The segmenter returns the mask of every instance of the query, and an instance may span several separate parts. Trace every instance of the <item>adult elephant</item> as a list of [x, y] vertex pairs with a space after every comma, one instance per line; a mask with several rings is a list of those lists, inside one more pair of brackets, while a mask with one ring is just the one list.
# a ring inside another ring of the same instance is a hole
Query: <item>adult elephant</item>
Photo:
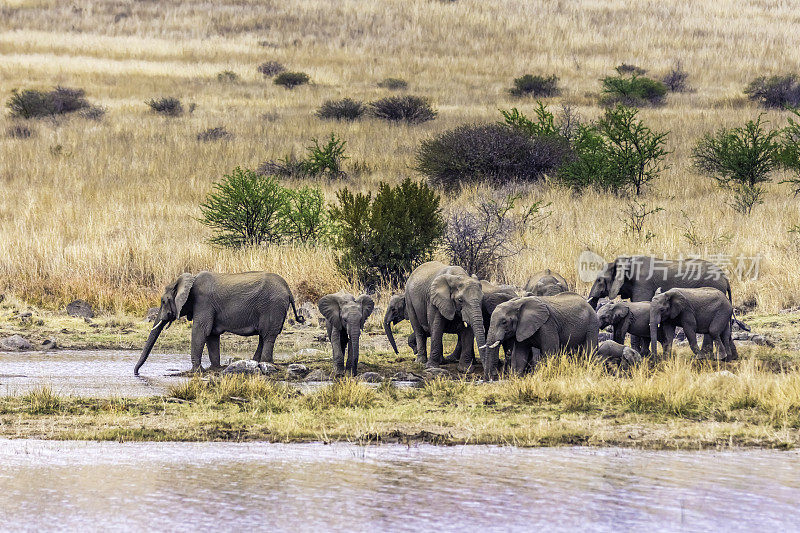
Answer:
[[486, 356], [484, 364], [484, 376], [486, 380], [496, 379], [499, 348], [500, 344], [509, 339], [514, 339], [511, 367], [516, 373], [523, 373], [532, 362], [532, 348], [538, 348], [545, 357], [563, 350], [573, 351], [581, 349], [588, 354], [597, 347], [599, 328], [599, 320], [595, 312], [583, 297], [575, 293], [567, 292], [551, 296], [531, 296], [514, 299], [499, 305], [492, 315], [487, 337]]
[[629, 299], [633, 302], [650, 301], [659, 287], [663, 292], [673, 288], [688, 288], [711, 287], [717, 289], [726, 294], [731, 302], [731, 292], [729, 279], [717, 265], [701, 259], [671, 260], [639, 255], [618, 257], [612, 262], [598, 275], [590, 291], [589, 302], [596, 309], [600, 298], [607, 297], [612, 300], [619, 296], [624, 299]]
[[135, 376], [147, 359], [161, 331], [183, 315], [192, 322], [191, 339], [191, 355], [192, 371], [200, 371], [203, 348], [207, 345], [211, 368], [220, 368], [220, 334], [231, 333], [243, 336], [259, 335], [259, 343], [253, 359], [259, 361], [272, 362], [274, 345], [277, 335], [282, 331], [289, 305], [292, 307], [296, 321], [303, 324], [304, 318], [297, 314], [294, 299], [286, 282], [280, 275], [264, 272], [250, 272], [230, 274], [221, 274], [204, 271], [195, 275], [184, 273], [167, 286], [161, 298], [160, 310], [134, 371]]
[[[405, 293], [391, 296], [384, 317], [384, 330], [391, 346], [395, 353], [399, 354], [398, 350], [391, 327], [403, 321], [408, 319], [405, 302]], [[454, 350], [450, 355], [444, 358], [444, 363], [453, 363], [459, 361], [461, 350], [461, 339], [459, 338]], [[407, 343], [416, 356], [418, 351], [415, 334], [412, 332], [407, 339]], [[458, 333], [456, 329], [450, 330], [446, 329], [444, 333]]]
[[552, 296], [564, 292], [570, 291], [567, 281], [559, 274], [548, 269], [545, 269], [534, 274], [529, 278], [525, 286], [525, 290], [535, 296]]
[[[458, 369], [463, 372], [468, 371], [474, 358], [474, 340], [477, 339], [479, 347], [485, 345], [485, 334], [482, 310], [483, 295], [480, 281], [469, 275], [462, 267], [450, 266], [435, 261], [422, 264], [413, 271], [407, 281], [405, 293], [407, 313], [415, 335], [419, 362], [426, 362], [429, 367], [437, 367], [443, 363], [443, 333], [452, 331], [458, 334], [461, 345], [461, 351]], [[427, 357], [427, 337], [431, 338], [430, 358]]]

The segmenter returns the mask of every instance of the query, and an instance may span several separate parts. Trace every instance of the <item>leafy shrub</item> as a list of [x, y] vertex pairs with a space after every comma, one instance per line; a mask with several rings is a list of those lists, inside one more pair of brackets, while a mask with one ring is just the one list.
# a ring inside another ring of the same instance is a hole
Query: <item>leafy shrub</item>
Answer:
[[224, 70], [217, 74], [217, 81], [225, 83], [233, 83], [239, 80], [239, 76], [234, 72], [230, 70]]
[[269, 61], [261, 64], [257, 67], [258, 72], [260, 72], [265, 78], [269, 77], [273, 77], [286, 71], [286, 68], [280, 63], [276, 61]]
[[430, 183], [448, 190], [458, 189], [462, 184], [487, 181], [496, 185], [517, 181], [536, 181], [546, 173], [555, 169], [569, 156], [570, 149], [567, 141], [563, 138], [546, 136], [534, 137], [522, 131], [499, 124], [464, 125], [443, 133], [436, 137], [422, 142], [417, 154], [417, 170], [426, 175]]
[[348, 158], [344, 154], [344, 147], [346, 142], [340, 139], [332, 132], [326, 144], [320, 144], [317, 139], [312, 139], [313, 146], [308, 147], [308, 154], [302, 165], [305, 174], [313, 176], [317, 176], [323, 174], [327, 174], [331, 176], [338, 177], [343, 176], [342, 165], [343, 160]]
[[647, 70], [632, 64], [627, 64], [623, 62], [615, 68], [616, 72], [621, 76], [632, 75], [641, 76], [646, 74]]
[[286, 189], [287, 197], [283, 215], [284, 223], [284, 235], [292, 241], [304, 243], [318, 242], [324, 239], [328, 232], [328, 218], [325, 208], [324, 195], [320, 189], [305, 186], [297, 189]]
[[15, 124], [11, 126], [6, 130], [7, 136], [11, 138], [22, 139], [26, 139], [31, 138], [34, 134], [34, 130], [23, 124]]
[[273, 83], [276, 85], [282, 86], [288, 89], [292, 89], [297, 86], [309, 83], [310, 78], [307, 74], [300, 72], [283, 72], [274, 77]]
[[394, 122], [403, 121], [411, 124], [420, 123], [432, 120], [436, 117], [437, 113], [426, 98], [408, 95], [406, 96], [397, 96], [384, 98], [370, 103], [371, 110], [373, 115], [378, 118]]
[[539, 201], [520, 211], [515, 210], [522, 195], [496, 193], [466, 209], [462, 208], [452, 209], [447, 218], [447, 228], [443, 240], [445, 249], [449, 256], [451, 264], [462, 266], [469, 274], [475, 274], [484, 279], [501, 279], [503, 260], [521, 253], [524, 246], [518, 237], [521, 232], [537, 226], [548, 216], [542, 210], [550, 205]]
[[353, 100], [349, 98], [345, 98], [340, 100], [328, 100], [316, 111], [316, 116], [322, 119], [330, 119], [352, 121], [359, 119], [366, 110], [362, 102]]
[[744, 92], [751, 100], [759, 102], [763, 107], [772, 108], [796, 107], [800, 105], [800, 81], [797, 76], [793, 74], [767, 77], [762, 76], [755, 79], [745, 88]]
[[592, 186], [617, 193], [632, 192], [639, 196], [647, 184], [658, 176], [662, 168], [662, 161], [668, 153], [664, 147], [668, 132], [658, 133], [653, 131], [637, 118], [638, 110], [620, 105], [614, 108], [607, 109], [604, 115], [596, 124], [580, 126], [572, 145], [576, 158], [560, 168], [557, 177], [563, 183], [576, 189]]
[[10, 111], [11, 116], [21, 118], [37, 118], [71, 113], [89, 107], [89, 103], [85, 98], [85, 92], [80, 89], [73, 89], [59, 86], [50, 91], [45, 91], [30, 89], [19, 91], [15, 89], [6, 104]]
[[[780, 183], [790, 183], [794, 188], [794, 196], [800, 195], [800, 108], [796, 108], [791, 110], [794, 117], [787, 118], [789, 125], [783, 130], [781, 138], [782, 148], [780, 155], [781, 164], [786, 169], [796, 175]], [[799, 119], [796, 122], [795, 118]]]
[[182, 115], [184, 111], [181, 101], [175, 97], [163, 97], [155, 99], [147, 100], [146, 104], [150, 107], [152, 111], [165, 116], [176, 117]]
[[370, 288], [383, 281], [399, 285], [415, 266], [431, 257], [444, 231], [444, 226], [440, 206], [440, 197], [424, 183], [416, 183], [407, 178], [399, 186], [393, 187], [381, 182], [377, 195], [359, 193], [353, 194], [347, 187], [337, 192], [338, 204], [330, 209], [330, 216], [334, 226], [334, 245], [341, 253], [338, 263], [340, 270], [347, 275], [353, 275]]
[[98, 121], [102, 120], [106, 113], [106, 108], [99, 106], [91, 105], [79, 111], [79, 115], [83, 118], [89, 120]]
[[408, 84], [405, 80], [398, 78], [390, 78], [385, 79], [378, 83], [378, 87], [387, 89], [392, 90], [404, 90], [408, 88]]
[[512, 96], [523, 96], [546, 97], [556, 96], [560, 92], [558, 86], [559, 78], [554, 75], [547, 77], [529, 74], [526, 74], [518, 78], [514, 79], [514, 87], [508, 91]]
[[224, 127], [220, 126], [207, 129], [197, 134], [197, 140], [203, 142], [211, 142], [221, 140], [229, 140], [233, 138], [233, 133], [228, 132]]
[[662, 79], [662, 81], [669, 91], [674, 92], [686, 92], [689, 90], [688, 83], [688, 73], [684, 70], [680, 61], [677, 61], [669, 71]]
[[668, 88], [662, 82], [634, 74], [630, 77], [616, 76], [610, 76], [602, 79], [602, 92], [601, 103], [608, 106], [619, 104], [635, 107], [647, 105], [662, 105]]
[[724, 128], [718, 130], [713, 134], [706, 134], [699, 141], [693, 151], [693, 161], [696, 168], [714, 178], [720, 187], [732, 191], [734, 196], [731, 206], [740, 213], [749, 214], [755, 205], [762, 203], [762, 197], [765, 191], [762, 184], [771, 181], [770, 175], [781, 163], [781, 147], [778, 141], [779, 130], [766, 130], [761, 116], [755, 121], [748, 121], [744, 127], [728, 129]]

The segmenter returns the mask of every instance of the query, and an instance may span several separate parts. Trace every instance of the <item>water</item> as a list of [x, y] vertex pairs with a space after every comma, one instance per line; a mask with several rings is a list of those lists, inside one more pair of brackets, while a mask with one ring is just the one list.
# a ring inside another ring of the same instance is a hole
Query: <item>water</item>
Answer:
[[470, 531], [547, 530], [640, 531], [653, 528], [663, 531], [702, 531], [797, 530], [800, 526], [800, 453], [753, 450], [716, 452], [659, 452], [618, 449], [559, 448], [523, 449], [479, 446], [453, 447], [383, 445], [371, 447], [349, 445], [240, 443], [114, 443], [8, 440], [0, 442], [0, 522], [4, 530], [140, 530], [185, 531], [265, 529], [281, 531]]

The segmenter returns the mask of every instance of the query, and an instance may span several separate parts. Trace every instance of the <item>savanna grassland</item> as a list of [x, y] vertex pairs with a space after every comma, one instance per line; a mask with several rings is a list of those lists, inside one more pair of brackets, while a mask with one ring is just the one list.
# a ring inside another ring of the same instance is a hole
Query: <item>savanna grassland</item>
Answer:
[[[628, 2], [439, 1], [142, 2], [3, 1], [0, 8], [0, 95], [4, 101], [15, 87], [46, 89], [59, 84], [84, 89], [89, 100], [108, 109], [100, 123], [75, 116], [27, 122], [34, 135], [26, 140], [0, 135], [0, 289], [33, 305], [54, 309], [79, 297], [110, 313], [139, 313], [155, 303], [163, 285], [182, 271], [263, 269], [281, 273], [295, 290], [304, 281], [318, 293], [356, 287], [336, 270], [332, 249], [284, 246], [241, 250], [220, 249], [209, 245], [210, 231], [199, 223], [199, 206], [214, 181], [237, 166], [256, 168], [262, 161], [303, 153], [312, 140], [334, 132], [347, 142], [346, 182], [318, 182], [331, 202], [342, 185], [373, 191], [379, 181], [398, 182], [405, 176], [419, 177], [412, 167], [419, 141], [463, 123], [498, 121], [498, 110], [516, 106], [529, 113], [535, 102], [509, 96], [512, 79], [527, 72], [559, 75], [562, 95], [545, 101], [556, 111], [561, 103], [571, 104], [586, 121], [599, 116], [599, 80], [622, 62], [643, 66], [658, 77], [679, 59], [690, 76], [691, 92], [670, 94], [664, 107], [643, 109], [641, 115], [654, 130], [669, 130], [667, 168], [643, 197], [648, 206], [664, 208], [647, 219], [650, 241], [623, 233], [619, 197], [593, 192], [578, 195], [546, 183], [528, 190], [525, 201], [550, 201], [549, 217], [523, 235], [528, 249], [506, 262], [505, 280], [522, 285], [528, 274], [546, 266], [561, 272], [583, 292], [588, 287], [576, 277], [576, 257], [586, 246], [608, 258], [623, 253], [651, 251], [673, 257], [691, 253], [763, 256], [759, 280], [734, 281], [734, 303], [769, 312], [800, 304], [800, 237], [787, 231], [800, 220], [797, 202], [787, 185], [769, 184], [765, 202], [746, 218], [727, 206], [729, 195], [691, 168], [690, 151], [698, 137], [718, 127], [739, 125], [763, 112], [741, 94], [745, 85], [756, 76], [800, 71], [797, 2], [642, 2], [633, 9]], [[326, 99], [349, 97], [369, 101], [390, 94], [376, 84], [388, 76], [408, 80], [407, 93], [430, 98], [440, 114], [436, 120], [421, 125], [393, 125], [373, 118], [345, 124], [320, 120], [313, 113]], [[310, 75], [312, 84], [288, 90], [274, 85], [255, 69], [269, 59]], [[176, 96], [196, 110], [175, 119], [155, 115], [143, 102], [159, 96]], [[220, 125], [235, 135], [228, 141], [199, 142], [197, 133]], [[447, 206], [466, 205], [477, 192], [468, 189], [443, 201]], [[770, 111], [764, 117], [776, 126], [785, 124], [786, 112]], [[238, 74], [238, 81], [218, 81], [217, 74], [227, 69]], [[4, 115], [0, 129], [4, 132], [15, 123]]]

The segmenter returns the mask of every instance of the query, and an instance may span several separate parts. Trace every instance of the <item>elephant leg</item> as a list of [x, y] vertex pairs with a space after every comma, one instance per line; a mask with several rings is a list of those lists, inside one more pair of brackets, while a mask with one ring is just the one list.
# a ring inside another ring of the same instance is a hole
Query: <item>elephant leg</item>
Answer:
[[417, 343], [416, 336], [413, 332], [408, 336], [407, 343], [408, 345], [412, 350], [415, 355], [417, 354]]
[[260, 361], [261, 354], [263, 347], [264, 338], [263, 335], [259, 335], [259, 342], [253, 356], [253, 360], [257, 362]]
[[457, 369], [461, 372], [468, 373], [473, 364], [475, 358], [474, 347], [474, 334], [471, 328], [465, 327], [459, 334], [459, 338], [461, 342], [461, 351], [459, 363]]
[[353, 345], [350, 339], [348, 337], [347, 348], [347, 359], [345, 365], [345, 374], [351, 376], [356, 376], [356, 367], [357, 363], [355, 359]]
[[274, 355], [274, 345], [276, 341], [277, 335], [265, 335], [264, 338], [261, 353], [259, 357], [259, 361], [262, 362], [272, 363]]
[[220, 335], [209, 335], [206, 341], [207, 349], [208, 349], [209, 359], [211, 364], [210, 369], [217, 369], [221, 368], [220, 361]]
[[452, 353], [448, 356], [444, 358], [443, 362], [446, 364], [456, 363], [459, 362], [463, 349], [462, 336], [458, 333], [457, 341], [456, 345]]
[[642, 357], [648, 357], [650, 352], [650, 337], [636, 337], [632, 336], [632, 342], [634, 338], [638, 339], [641, 350], [639, 352]]
[[709, 334], [704, 334], [701, 350], [701, 354], [713, 355], [714, 341], [713, 337]]
[[733, 361], [738, 359], [738, 354], [734, 343], [732, 339], [731, 328], [729, 323], [722, 335], [723, 343], [726, 349], [726, 356], [725, 361]]
[[542, 351], [538, 348], [532, 346], [529, 351], [530, 367], [533, 372], [536, 368], [543, 359], [542, 355]]
[[192, 367], [192, 372], [197, 372], [202, 370], [201, 363], [203, 350], [206, 342], [206, 334], [199, 326], [193, 324], [191, 339], [191, 346], [190, 350]]
[[512, 351], [511, 364], [511, 371], [518, 375], [523, 375], [526, 369], [531, 352], [531, 348], [530, 345], [517, 342], [515, 343]]
[[[700, 349], [697, 343], [697, 334], [694, 325], [690, 324], [684, 324], [683, 327], [685, 334], [687, 340], [689, 344], [691, 349], [696, 356], [700, 354]], [[713, 351], [713, 346], [711, 348]]]
[[669, 324], [665, 324], [667, 325], [662, 325], [661, 330], [663, 333], [663, 340], [660, 339], [662, 344], [664, 358], [671, 356], [671, 350], [675, 335], [675, 327]]
[[430, 356], [426, 366], [433, 367], [439, 367], [443, 361], [443, 318], [439, 313], [435, 313], [432, 321], [431, 322], [431, 345]]
[[511, 369], [511, 360], [513, 352], [514, 343], [514, 339], [508, 339], [502, 343], [503, 350], [504, 354], [504, 360], [502, 369], [505, 374], [509, 373]]

